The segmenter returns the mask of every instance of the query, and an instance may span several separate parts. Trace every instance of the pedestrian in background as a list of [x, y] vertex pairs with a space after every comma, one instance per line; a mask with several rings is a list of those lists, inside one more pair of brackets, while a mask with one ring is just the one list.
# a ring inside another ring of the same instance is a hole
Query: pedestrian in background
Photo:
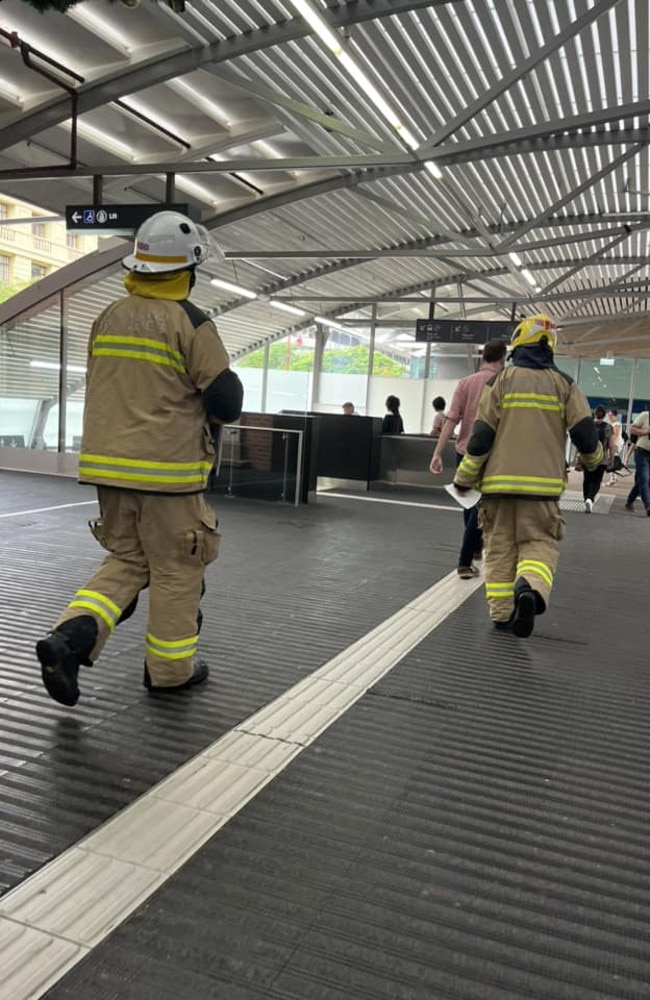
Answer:
[[441, 396], [436, 396], [432, 402], [432, 404], [434, 411], [434, 417], [430, 436], [434, 438], [439, 438], [446, 419], [445, 408], [446, 404], [445, 399]]
[[[455, 391], [430, 464], [430, 470], [434, 475], [442, 474], [444, 449], [457, 424], [461, 424], [455, 445], [457, 467], [465, 453], [476, 415], [481, 394], [487, 382], [503, 369], [506, 353], [506, 343], [501, 340], [490, 340], [484, 346], [481, 367], [479, 371], [460, 380]], [[478, 510], [474, 507], [463, 511], [465, 526], [458, 560], [457, 573], [463, 579], [470, 579], [479, 575], [479, 570], [473, 563], [482, 557], [483, 539], [478, 523]]]

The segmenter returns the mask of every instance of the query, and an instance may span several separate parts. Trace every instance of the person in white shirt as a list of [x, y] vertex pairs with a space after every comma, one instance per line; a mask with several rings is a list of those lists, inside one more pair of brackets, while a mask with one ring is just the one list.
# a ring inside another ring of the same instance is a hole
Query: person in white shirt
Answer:
[[[622, 464], [623, 457], [622, 453], [625, 447], [625, 443], [622, 433], [622, 425], [618, 419], [618, 410], [612, 409], [607, 412], [607, 418], [612, 427], [612, 449], [614, 457], [618, 456]], [[616, 484], [617, 479], [614, 469], [609, 474], [607, 481], [605, 485], [611, 486]]]
[[445, 423], [446, 417], [445, 408], [446, 404], [445, 400], [442, 396], [438, 396], [433, 399], [432, 404], [435, 413], [432, 428], [428, 435], [434, 438], [439, 438], [440, 434]]

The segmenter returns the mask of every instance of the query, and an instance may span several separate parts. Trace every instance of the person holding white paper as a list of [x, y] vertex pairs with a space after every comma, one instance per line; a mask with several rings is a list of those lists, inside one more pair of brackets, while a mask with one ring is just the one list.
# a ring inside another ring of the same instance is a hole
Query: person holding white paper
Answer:
[[481, 397], [476, 420], [465, 455], [456, 472], [454, 485], [460, 492], [476, 487], [482, 494], [478, 517], [485, 539], [485, 587], [490, 616], [496, 628], [510, 630], [522, 639], [532, 634], [535, 616], [544, 612], [548, 606], [558, 559], [559, 540], [564, 536], [565, 523], [559, 511], [559, 498], [566, 486], [565, 442], [567, 430], [587, 469], [595, 469], [603, 460], [603, 451], [588, 402], [575, 382], [555, 367], [556, 327], [547, 315], [537, 315], [522, 320], [515, 329], [510, 345], [513, 364], [488, 382]]
[[[482, 364], [479, 371], [462, 379], [456, 388], [430, 464], [430, 471], [434, 474], [442, 474], [444, 449], [456, 425], [460, 422], [461, 426], [456, 442], [456, 460], [458, 465], [463, 458], [476, 416], [479, 401], [485, 384], [503, 369], [506, 352], [506, 344], [499, 340], [491, 340], [484, 346]], [[465, 526], [458, 561], [457, 573], [463, 579], [472, 579], [480, 574], [473, 561], [482, 557], [483, 539], [478, 524], [477, 511], [467, 504], [463, 513]]]

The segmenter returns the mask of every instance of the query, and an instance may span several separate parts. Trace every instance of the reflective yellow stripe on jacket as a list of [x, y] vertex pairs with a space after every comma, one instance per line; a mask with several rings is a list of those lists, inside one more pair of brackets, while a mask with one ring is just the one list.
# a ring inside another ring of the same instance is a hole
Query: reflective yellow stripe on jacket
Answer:
[[148, 653], [160, 659], [167, 660], [176, 660], [190, 658], [194, 656], [197, 650], [199, 636], [197, 635], [185, 639], [174, 641], [161, 640], [147, 632], [146, 639], [146, 648]]
[[104, 335], [99, 335], [93, 340], [92, 355], [97, 356], [127, 358], [148, 361], [153, 363], [170, 367], [179, 372], [184, 374], [186, 370], [182, 354], [160, 341], [144, 338], [126, 336]]
[[564, 479], [540, 477], [505, 475], [485, 476], [478, 486], [483, 494], [505, 494], [538, 495], [559, 496], [564, 491], [566, 483]]
[[502, 404], [502, 409], [513, 409], [517, 408], [536, 409], [554, 412], [562, 413], [564, 409], [562, 401], [555, 395], [521, 392], [504, 393]]
[[79, 475], [91, 477], [95, 479], [120, 480], [150, 484], [190, 484], [197, 483], [205, 486], [212, 466], [211, 461], [202, 461], [186, 463], [155, 462], [81, 453], [79, 457]]

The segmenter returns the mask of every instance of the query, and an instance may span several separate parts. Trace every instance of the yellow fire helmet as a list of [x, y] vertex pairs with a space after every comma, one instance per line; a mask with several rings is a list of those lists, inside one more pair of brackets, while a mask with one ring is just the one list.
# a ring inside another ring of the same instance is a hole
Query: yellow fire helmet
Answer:
[[524, 319], [518, 324], [513, 333], [510, 345], [510, 351], [522, 346], [535, 346], [546, 340], [551, 351], [555, 351], [557, 344], [557, 327], [549, 316], [545, 314], [538, 314]]

